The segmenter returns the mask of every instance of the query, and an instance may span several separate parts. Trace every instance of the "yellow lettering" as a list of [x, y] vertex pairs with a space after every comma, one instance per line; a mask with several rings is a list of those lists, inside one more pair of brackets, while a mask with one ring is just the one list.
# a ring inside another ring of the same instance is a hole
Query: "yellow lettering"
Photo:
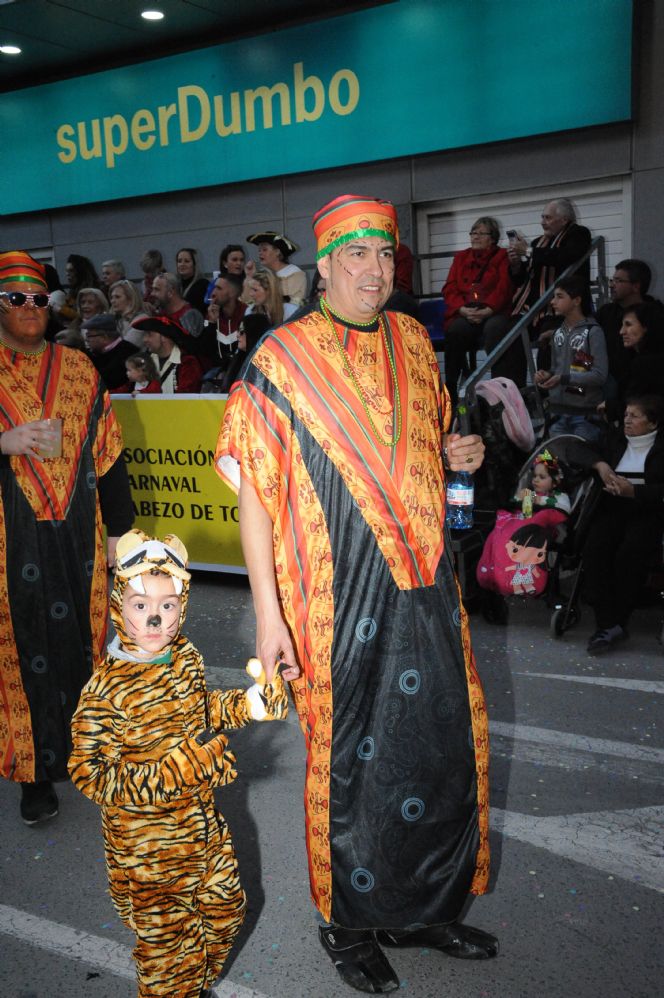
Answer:
[[176, 104], [174, 103], [169, 105], [159, 106], [158, 109], [159, 134], [160, 146], [166, 146], [169, 144], [168, 129], [168, 122], [177, 112]]
[[[178, 99], [180, 122], [180, 134], [182, 143], [199, 140], [208, 130], [210, 123], [210, 103], [206, 91], [195, 85], [178, 88]], [[198, 101], [200, 120], [198, 127], [192, 130], [189, 126], [189, 108], [188, 101], [190, 97]]]
[[223, 110], [223, 95], [215, 95], [213, 99], [215, 122], [215, 126], [217, 133], [220, 137], [226, 137], [232, 134], [239, 134], [241, 131], [241, 119], [240, 96], [239, 92], [231, 92], [231, 124], [225, 125]]
[[257, 99], [263, 100], [263, 128], [268, 129], [273, 127], [272, 101], [275, 96], [279, 96], [281, 107], [281, 125], [289, 125], [291, 121], [289, 90], [285, 83], [277, 83], [271, 89], [264, 86], [259, 87], [254, 90], [248, 89], [244, 91], [245, 103], [245, 119], [247, 132], [255, 130], [255, 121], [254, 104]]
[[[116, 155], [124, 153], [127, 149], [129, 133], [127, 123], [125, 119], [122, 115], [117, 114], [103, 119], [104, 129], [104, 142], [106, 153], [106, 164], [108, 168], [113, 168], [115, 164], [115, 159]], [[117, 134], [117, 142], [115, 137]]]
[[[317, 120], [323, 112], [325, 105], [325, 91], [321, 80], [316, 76], [303, 77], [303, 63], [299, 62], [294, 65], [295, 114], [295, 118], [297, 122]], [[312, 110], [308, 111], [306, 107], [306, 91], [313, 91], [314, 99], [314, 105]]]
[[133, 115], [130, 128], [132, 141], [135, 147], [141, 151], [145, 151], [152, 147], [157, 138], [154, 134], [156, 126], [154, 116], [148, 109], [141, 109]]
[[88, 148], [85, 127], [85, 122], [78, 122], [78, 141], [81, 157], [85, 160], [101, 157], [102, 153], [100, 119], [94, 119], [90, 122], [92, 137], [92, 148]]
[[57, 142], [63, 152], [58, 153], [58, 157], [62, 163], [70, 163], [74, 161], [77, 155], [77, 148], [76, 143], [71, 139], [75, 134], [74, 128], [68, 124], [63, 124], [57, 131], [56, 136]]
[[[349, 69], [341, 69], [335, 73], [330, 82], [328, 94], [331, 108], [338, 115], [344, 116], [353, 112], [357, 106], [360, 92], [359, 81], [355, 73]], [[348, 93], [346, 104], [341, 103], [339, 91], [342, 82], [347, 83]]]

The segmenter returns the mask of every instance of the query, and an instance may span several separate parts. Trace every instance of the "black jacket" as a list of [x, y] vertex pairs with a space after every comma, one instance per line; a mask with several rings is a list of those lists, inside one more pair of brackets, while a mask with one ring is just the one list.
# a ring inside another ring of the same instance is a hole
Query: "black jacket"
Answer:
[[[664, 429], [660, 429], [655, 441], [646, 458], [644, 468], [644, 484], [634, 484], [634, 501], [657, 512], [664, 520]], [[609, 428], [604, 446], [599, 453], [588, 444], [582, 443], [575, 444], [570, 458], [583, 467], [591, 468], [597, 461], [603, 460], [615, 469], [627, 448], [627, 439], [622, 429]]]

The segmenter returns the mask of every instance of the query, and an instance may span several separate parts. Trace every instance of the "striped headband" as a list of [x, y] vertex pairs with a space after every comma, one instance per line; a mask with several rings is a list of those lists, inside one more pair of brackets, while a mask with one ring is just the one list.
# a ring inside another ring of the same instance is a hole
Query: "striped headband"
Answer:
[[47, 288], [47, 283], [45, 275], [45, 267], [23, 251], [8, 251], [0, 254], [0, 285], [16, 282], [35, 283]]
[[383, 238], [398, 247], [399, 239], [396, 211], [392, 202], [355, 195], [342, 195], [329, 202], [314, 215], [313, 228], [317, 245], [317, 260], [328, 254], [335, 249], [358, 238], [374, 237]]

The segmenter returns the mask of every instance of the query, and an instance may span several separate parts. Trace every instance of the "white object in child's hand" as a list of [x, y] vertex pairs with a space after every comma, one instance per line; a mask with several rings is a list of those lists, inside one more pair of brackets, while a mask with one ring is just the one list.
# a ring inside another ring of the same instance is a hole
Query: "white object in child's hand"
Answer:
[[259, 659], [252, 656], [248, 661], [246, 667], [246, 671], [251, 678], [254, 679], [254, 684], [246, 690], [246, 695], [251, 715], [254, 720], [263, 720], [267, 714], [263, 694], [266, 678], [265, 672]]

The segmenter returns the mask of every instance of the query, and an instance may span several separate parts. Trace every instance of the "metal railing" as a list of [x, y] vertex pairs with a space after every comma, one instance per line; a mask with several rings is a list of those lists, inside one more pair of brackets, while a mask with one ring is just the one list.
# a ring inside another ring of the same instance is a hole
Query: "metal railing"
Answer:
[[[594, 283], [598, 293], [598, 300], [601, 304], [608, 298], [608, 281], [606, 276], [605, 247], [604, 237], [600, 235], [594, 238], [585, 254], [564, 270], [534, 304], [516, 323], [510, 331], [465, 380], [459, 388], [457, 408], [461, 433], [466, 434], [470, 432], [470, 416], [469, 409], [476, 405], [476, 385], [490, 371], [492, 366], [520, 339], [525, 353], [528, 374], [534, 387], [535, 366], [529, 334], [529, 327], [534, 318], [549, 304], [557, 283], [573, 274], [597, 251], [598, 277]], [[542, 397], [539, 391], [535, 388], [533, 393], [536, 417], [544, 424], [545, 416]]]

